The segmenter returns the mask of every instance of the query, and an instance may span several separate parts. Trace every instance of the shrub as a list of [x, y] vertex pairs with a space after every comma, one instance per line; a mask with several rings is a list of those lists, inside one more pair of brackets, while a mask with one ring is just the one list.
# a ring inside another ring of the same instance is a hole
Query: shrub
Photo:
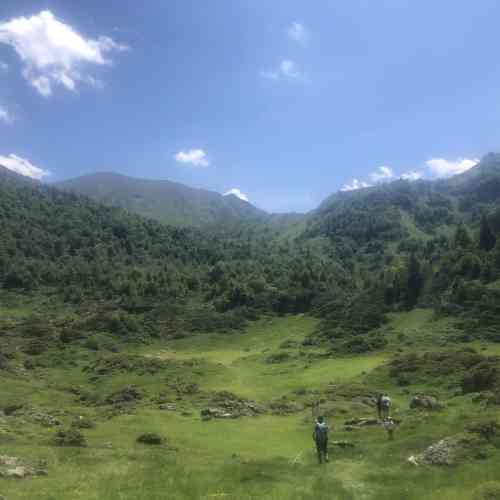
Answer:
[[486, 420], [471, 424], [466, 428], [470, 432], [476, 434], [485, 439], [490, 441], [497, 436], [500, 432], [500, 426], [497, 421], [493, 420]]
[[80, 416], [80, 417], [73, 421], [72, 423], [72, 427], [78, 429], [91, 429], [95, 427], [95, 423], [91, 420], [85, 417]]
[[160, 445], [164, 443], [165, 439], [159, 435], [155, 433], [145, 433], [138, 437], [137, 440], [138, 443], [150, 445]]
[[463, 393], [465, 394], [473, 392], [481, 392], [481, 391], [493, 389], [498, 381], [498, 372], [496, 368], [486, 363], [482, 363], [475, 367], [463, 377], [461, 385]]
[[87, 445], [86, 440], [84, 436], [77, 428], [71, 428], [66, 430], [59, 430], [56, 434], [53, 439], [53, 444], [57, 446], [82, 447], [84, 447]]
[[46, 343], [40, 340], [33, 340], [28, 343], [24, 348], [24, 352], [29, 355], [39, 355], [47, 351], [48, 347]]
[[474, 490], [473, 500], [500, 500], [500, 482], [496, 481], [492, 481], [483, 484]]
[[0, 353], [0, 370], [4, 370], [7, 368], [8, 364], [8, 360], [6, 356], [4, 354]]
[[96, 338], [89, 338], [85, 341], [84, 345], [87, 349], [97, 351], [99, 350], [99, 344]]

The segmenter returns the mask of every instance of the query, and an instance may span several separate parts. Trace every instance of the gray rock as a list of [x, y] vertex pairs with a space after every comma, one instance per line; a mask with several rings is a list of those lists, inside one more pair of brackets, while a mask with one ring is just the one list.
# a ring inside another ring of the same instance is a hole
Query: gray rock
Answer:
[[166, 403], [168, 404], [163, 404], [159, 405], [159, 409], [161, 410], [168, 411], [175, 411], [177, 410], [177, 406], [175, 404], [171, 403]]
[[380, 422], [375, 418], [355, 418], [353, 419], [345, 422], [344, 426], [359, 427], [363, 427], [376, 425]]
[[355, 446], [355, 444], [353, 442], [344, 440], [339, 440], [341, 441], [334, 441], [329, 444], [332, 446], [334, 446], [339, 447], [345, 449], [350, 448], [354, 448]]
[[411, 399], [410, 404], [410, 408], [413, 409], [436, 410], [439, 410], [443, 408], [443, 405], [435, 397], [427, 395], [422, 394], [420, 395], [416, 395]]

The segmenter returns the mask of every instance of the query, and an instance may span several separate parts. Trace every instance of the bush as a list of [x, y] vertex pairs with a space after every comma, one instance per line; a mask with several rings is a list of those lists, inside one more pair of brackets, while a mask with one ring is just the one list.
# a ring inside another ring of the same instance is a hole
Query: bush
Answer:
[[24, 349], [24, 352], [29, 355], [39, 355], [47, 351], [48, 347], [46, 343], [40, 340], [33, 340], [26, 345]]
[[84, 436], [77, 428], [71, 428], [66, 430], [59, 430], [56, 434], [53, 439], [53, 444], [57, 446], [82, 447], [84, 447], [87, 445], [86, 440]]
[[492, 481], [483, 484], [474, 490], [473, 500], [500, 500], [500, 482], [496, 481]]
[[84, 345], [87, 349], [97, 351], [99, 350], [99, 345], [98, 341], [94, 338], [89, 338], [85, 341]]
[[8, 360], [6, 356], [4, 354], [0, 353], [0, 370], [3, 370], [7, 369], [8, 364]]
[[137, 440], [138, 443], [150, 445], [160, 445], [164, 443], [165, 439], [159, 435], [155, 433], [145, 433], [138, 437]]
[[485, 420], [471, 424], [466, 428], [470, 432], [476, 434], [485, 439], [490, 441], [497, 436], [500, 432], [500, 426], [497, 421], [493, 420]]
[[78, 429], [91, 429], [95, 427], [95, 423], [91, 420], [85, 417], [80, 416], [80, 417], [72, 422], [72, 427]]
[[498, 372], [496, 368], [486, 363], [481, 363], [480, 365], [475, 367], [463, 377], [461, 385], [463, 393], [465, 394], [473, 392], [478, 392], [493, 389], [498, 382]]

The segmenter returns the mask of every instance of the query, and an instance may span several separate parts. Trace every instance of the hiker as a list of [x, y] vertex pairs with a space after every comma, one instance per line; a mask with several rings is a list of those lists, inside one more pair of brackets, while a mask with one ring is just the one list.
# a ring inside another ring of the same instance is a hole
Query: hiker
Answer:
[[383, 426], [387, 433], [388, 437], [388, 439], [392, 441], [394, 438], [394, 432], [396, 425], [393, 419], [389, 417], [390, 418], [385, 419], [383, 423]]
[[381, 420], [382, 420], [382, 399], [383, 395], [384, 394], [380, 393], [377, 395], [376, 404], [378, 419]]
[[315, 442], [317, 450], [319, 464], [329, 461], [328, 452], [328, 434], [329, 428], [322, 416], [318, 416], [315, 425], [313, 435], [313, 439]]
[[381, 403], [382, 417], [384, 421], [388, 419], [389, 417], [391, 402], [391, 400], [387, 394], [384, 394], [381, 399]]

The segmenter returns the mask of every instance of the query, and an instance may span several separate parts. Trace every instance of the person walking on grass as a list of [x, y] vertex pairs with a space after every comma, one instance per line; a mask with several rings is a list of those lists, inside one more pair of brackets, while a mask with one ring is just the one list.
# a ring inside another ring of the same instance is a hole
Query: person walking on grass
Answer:
[[390, 414], [391, 400], [387, 394], [384, 394], [381, 399], [382, 418], [384, 421], [388, 419]]
[[328, 450], [328, 436], [329, 428], [325, 421], [323, 416], [318, 416], [315, 425], [313, 433], [313, 439], [316, 445], [317, 452], [318, 456], [318, 460], [319, 464], [321, 464], [329, 461]]

